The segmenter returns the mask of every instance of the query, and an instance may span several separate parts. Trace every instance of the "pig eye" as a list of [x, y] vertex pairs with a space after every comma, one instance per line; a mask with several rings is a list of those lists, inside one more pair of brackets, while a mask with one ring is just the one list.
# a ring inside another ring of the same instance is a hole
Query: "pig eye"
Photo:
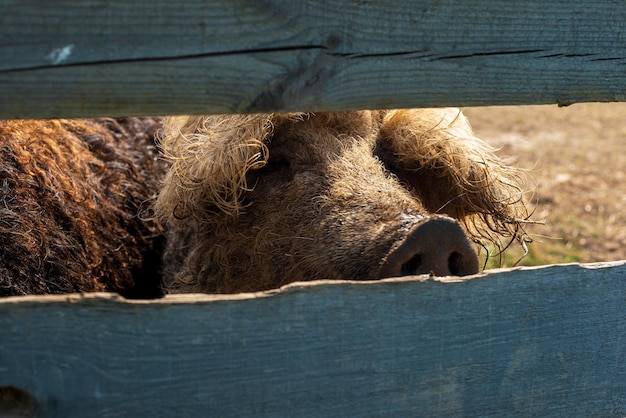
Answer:
[[283, 158], [275, 159], [271, 158], [267, 160], [267, 163], [263, 169], [263, 172], [267, 174], [270, 173], [282, 171], [289, 169], [290, 165], [288, 160]]
[[[289, 172], [292, 165], [289, 158], [290, 154], [289, 152], [285, 152], [284, 145], [284, 139], [275, 133], [272, 136], [265, 138], [263, 142], [265, 146], [263, 157], [266, 159], [265, 164], [259, 172], [259, 176], [265, 176], [276, 173], [280, 176], [284, 175]], [[286, 177], [290, 178], [291, 174], [287, 174]]]

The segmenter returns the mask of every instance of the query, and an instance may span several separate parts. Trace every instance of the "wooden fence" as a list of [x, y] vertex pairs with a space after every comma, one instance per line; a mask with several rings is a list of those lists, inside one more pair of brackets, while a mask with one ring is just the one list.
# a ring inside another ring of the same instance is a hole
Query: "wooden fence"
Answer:
[[[490, 272], [465, 279], [429, 279], [418, 277], [365, 283], [329, 282], [294, 284], [278, 291], [230, 296], [184, 295], [153, 301], [128, 301], [111, 294], [8, 298], [0, 301], [0, 416], [23, 413], [42, 417], [133, 416], [626, 416], [626, 262], [591, 265], [561, 265]], [[16, 118], [418, 107], [422, 106], [557, 103], [563, 105], [583, 101], [626, 101], [626, 9], [621, 1], [527, 1], [461, 0], [379, 1], [193, 0], [169, 1], [87, 0], [0, 0], [0, 118]]]

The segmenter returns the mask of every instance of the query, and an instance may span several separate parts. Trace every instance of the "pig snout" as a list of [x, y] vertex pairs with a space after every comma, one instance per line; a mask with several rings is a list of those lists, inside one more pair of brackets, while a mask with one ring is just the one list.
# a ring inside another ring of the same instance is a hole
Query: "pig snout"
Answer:
[[389, 253], [380, 271], [380, 278], [425, 274], [431, 274], [437, 276], [464, 276], [478, 273], [479, 269], [478, 257], [471, 243], [459, 223], [452, 219], [444, 216], [440, 216], [427, 219], [415, 225], [400, 245]]

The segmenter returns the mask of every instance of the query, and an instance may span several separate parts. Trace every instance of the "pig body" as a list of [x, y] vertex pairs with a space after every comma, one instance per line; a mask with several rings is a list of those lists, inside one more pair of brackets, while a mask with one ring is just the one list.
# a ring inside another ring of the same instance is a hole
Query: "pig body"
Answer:
[[161, 180], [167, 170], [166, 162], [160, 160], [153, 139], [161, 121], [153, 118], [122, 118], [124, 119], [0, 121], [0, 142], [2, 149], [0, 160], [0, 296], [97, 291], [116, 291], [128, 297], [152, 297], [160, 295], [160, 259], [163, 245], [162, 228], [156, 220], [141, 217], [142, 205], [156, 194]]
[[169, 119], [159, 142], [163, 152], [172, 165], [156, 203], [156, 212], [168, 227], [168, 242], [164, 258], [164, 281], [167, 292], [194, 292], [227, 293], [265, 290], [298, 280], [329, 279], [349, 279], [364, 280], [419, 273], [463, 275], [478, 272], [478, 262], [473, 247], [505, 236], [523, 243], [528, 240], [521, 227], [528, 216], [517, 171], [501, 163], [489, 146], [474, 136], [467, 121], [458, 109], [416, 109], [406, 110], [328, 113], [174, 117]]

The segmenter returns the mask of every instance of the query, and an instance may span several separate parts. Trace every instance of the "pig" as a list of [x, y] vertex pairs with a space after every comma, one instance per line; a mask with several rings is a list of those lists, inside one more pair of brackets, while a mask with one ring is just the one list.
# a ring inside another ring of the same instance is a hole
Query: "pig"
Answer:
[[476, 274], [480, 269], [476, 249], [504, 239], [524, 244], [530, 241], [523, 227], [530, 214], [520, 171], [503, 163], [488, 144], [475, 137], [466, 118], [458, 108], [305, 113], [190, 116], [168, 117], [157, 143], [171, 166], [156, 200], [155, 212], [167, 230], [167, 243], [163, 260], [163, 283], [166, 293], [195, 292], [218, 293], [255, 292], [279, 287], [294, 281], [322, 279], [371, 280], [424, 273], [438, 276]]
[[161, 295], [160, 264], [164, 244], [163, 227], [150, 213], [150, 205], [168, 168], [167, 163], [160, 158], [154, 142], [154, 135], [161, 125], [161, 118], [132, 118], [81, 120], [16, 120], [0, 121], [0, 142], [2, 149], [0, 160], [0, 296], [101, 291], [118, 292], [127, 297], [157, 297]]

